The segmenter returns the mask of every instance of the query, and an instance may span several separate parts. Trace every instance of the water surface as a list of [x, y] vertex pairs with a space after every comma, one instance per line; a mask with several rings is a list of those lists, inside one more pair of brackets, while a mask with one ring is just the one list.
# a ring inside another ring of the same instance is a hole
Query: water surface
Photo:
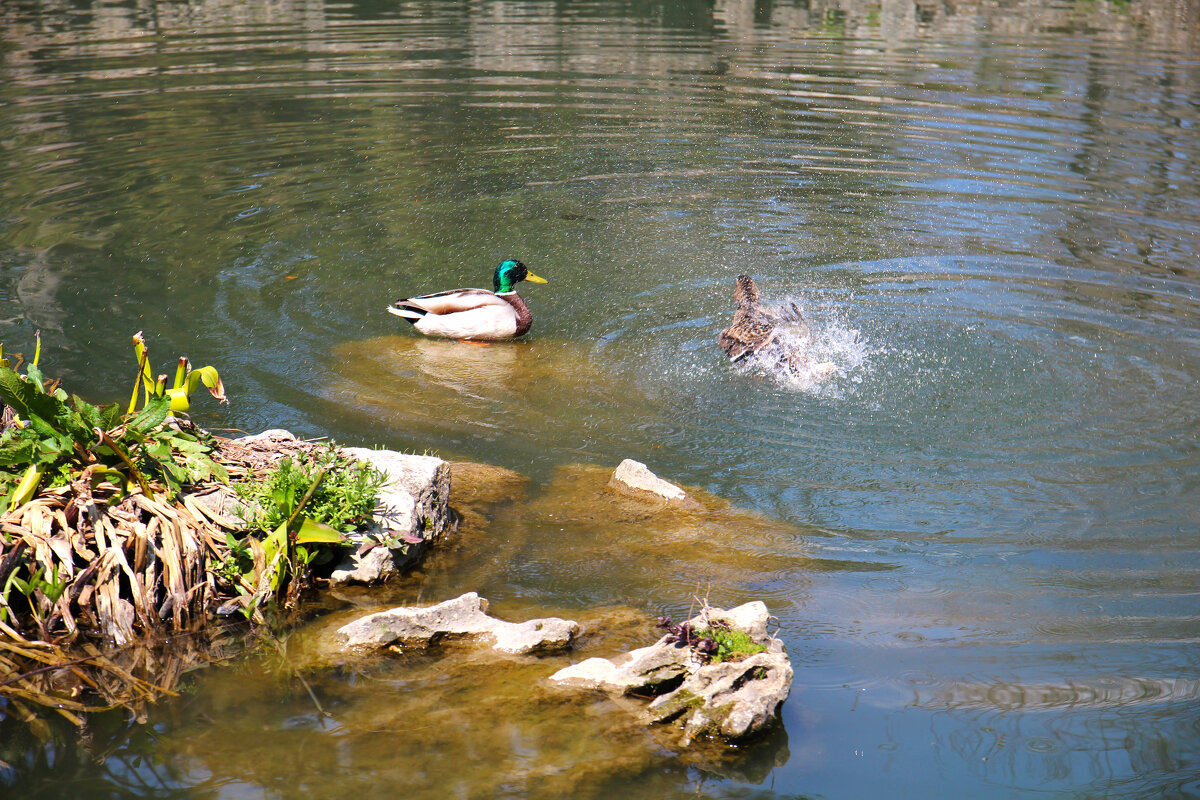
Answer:
[[[146, 725], [99, 724], [86, 755], [28, 747], [2, 779], [31, 796], [316, 797], [405, 792], [413, 796], [846, 797], [1176, 797], [1200, 793], [1200, 684], [1198, 584], [1200, 308], [1200, 17], [1194, 3], [1149, 2], [1013, 7], [838, 3], [35, 3], [0, 1], [0, 301], [0, 341], [27, 352], [41, 329], [46, 370], [100, 400], [125, 398], [135, 370], [129, 336], [143, 329], [163, 372], [180, 353], [221, 370], [232, 404], [196, 404], [202, 425], [255, 432], [268, 427], [505, 466], [527, 477], [520, 500], [485, 507], [450, 550], [380, 598], [330, 599], [330, 615], [360, 604], [443, 600], [474, 589], [511, 619], [556, 614], [595, 622], [574, 656], [496, 664], [455, 652], [303, 673], [328, 718], [277, 658], [200, 674], [191, 693], [155, 709]], [[654, 614], [684, 615], [698, 592], [722, 606], [762, 597], [777, 617], [797, 673], [780, 731], [729, 759], [676, 753], [606, 700], [565, 708], [538, 690], [538, 679], [567, 661], [650, 641]], [[521, 288], [536, 317], [527, 341], [485, 348], [419, 338], [383, 308], [401, 295], [487, 283], [496, 262], [512, 255], [551, 282]], [[814, 352], [839, 370], [816, 386], [726, 364], [714, 338], [731, 317], [733, 278], [753, 273], [769, 303], [797, 302], [810, 320]], [[641, 459], [662, 476], [735, 504], [728, 516], [680, 527], [606, 513], [599, 485], [623, 457]]]

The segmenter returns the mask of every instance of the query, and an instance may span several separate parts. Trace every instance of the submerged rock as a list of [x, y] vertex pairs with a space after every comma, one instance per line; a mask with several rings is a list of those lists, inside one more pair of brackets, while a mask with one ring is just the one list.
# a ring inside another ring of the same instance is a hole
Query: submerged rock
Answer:
[[450, 640], [474, 640], [489, 644], [493, 649], [510, 654], [529, 654], [560, 650], [570, 646], [579, 630], [577, 622], [555, 618], [535, 619], [517, 623], [503, 621], [487, 615], [488, 602], [473, 591], [458, 598], [428, 607], [399, 607], [365, 616], [339, 628], [336, 633], [344, 648], [379, 649], [391, 646], [427, 647], [435, 643]]
[[505, 504], [525, 501], [527, 495], [530, 478], [512, 470], [488, 464], [472, 462], [449, 462], [453, 492], [450, 508], [460, 519], [460, 530], [481, 531], [487, 527], [494, 509]]
[[330, 576], [330, 586], [350, 584], [373, 584], [385, 581], [418, 560], [431, 542], [438, 540], [453, 523], [447, 504], [450, 492], [451, 478], [448, 463], [439, 458], [363, 448], [341, 448], [343, 454], [374, 466], [389, 477], [382, 488], [372, 524], [366, 531], [347, 536], [357, 548], [340, 563]]
[[768, 609], [762, 602], [756, 601], [728, 610], [710, 608], [687, 623], [694, 630], [702, 630], [721, 623], [744, 633], [754, 642], [767, 648], [741, 660], [710, 663], [693, 648], [664, 635], [656, 644], [620, 655], [616, 659], [592, 658], [558, 671], [547, 680], [554, 686], [577, 689], [598, 689], [622, 695], [651, 693], [658, 695], [643, 712], [647, 724], [659, 724], [680, 720], [684, 745], [702, 736], [719, 737], [734, 743], [752, 737], [766, 729], [777, 719], [779, 708], [788, 695], [794, 674], [781, 641], [767, 633]]

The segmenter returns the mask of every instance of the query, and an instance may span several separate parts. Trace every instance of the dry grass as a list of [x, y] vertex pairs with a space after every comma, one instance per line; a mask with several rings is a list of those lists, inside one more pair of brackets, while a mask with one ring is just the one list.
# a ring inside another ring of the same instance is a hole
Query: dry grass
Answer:
[[[50, 708], [77, 725], [87, 712], [123, 705], [136, 710], [171, 688], [191, 657], [157, 657], [164, 636], [206, 630], [221, 603], [262, 590], [242, 580], [241, 592], [217, 569], [230, 555], [225, 533], [242, 529], [242, 521], [221, 515], [197, 498], [220, 487], [200, 486], [171, 503], [162, 492], [152, 499], [137, 490], [118, 498], [114, 489], [93, 490], [86, 475], [70, 485], [47, 491], [0, 517], [0, 696], [8, 703], [1, 710], [36, 725], [38, 708]], [[231, 480], [262, 476], [276, 461], [316, 447], [316, 443], [281, 439], [246, 444], [218, 438], [215, 456], [229, 471]], [[27, 587], [35, 574], [58, 586], [58, 592], [42, 584], [26, 594], [13, 579], [19, 575]]]

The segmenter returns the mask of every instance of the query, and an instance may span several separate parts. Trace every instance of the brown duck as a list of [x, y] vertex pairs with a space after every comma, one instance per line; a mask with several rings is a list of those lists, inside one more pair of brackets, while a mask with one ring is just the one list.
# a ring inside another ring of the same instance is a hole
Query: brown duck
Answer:
[[775, 340], [779, 332], [779, 326], [783, 324], [799, 325], [806, 336], [807, 326], [799, 309], [793, 302], [777, 312], [762, 308], [757, 287], [750, 276], [742, 275], [737, 278], [734, 294], [736, 308], [732, 324], [719, 334], [718, 343], [734, 362], [763, 349]]

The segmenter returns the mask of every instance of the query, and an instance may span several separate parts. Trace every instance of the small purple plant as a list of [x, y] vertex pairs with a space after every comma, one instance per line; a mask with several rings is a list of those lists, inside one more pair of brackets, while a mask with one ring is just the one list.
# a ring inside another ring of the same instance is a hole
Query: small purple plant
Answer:
[[657, 626], [666, 631], [667, 635], [666, 639], [668, 643], [677, 644], [692, 648], [702, 658], [707, 661], [718, 651], [718, 643], [710, 637], [702, 636], [687, 622], [675, 624], [670, 616], [662, 616], [657, 619]]

